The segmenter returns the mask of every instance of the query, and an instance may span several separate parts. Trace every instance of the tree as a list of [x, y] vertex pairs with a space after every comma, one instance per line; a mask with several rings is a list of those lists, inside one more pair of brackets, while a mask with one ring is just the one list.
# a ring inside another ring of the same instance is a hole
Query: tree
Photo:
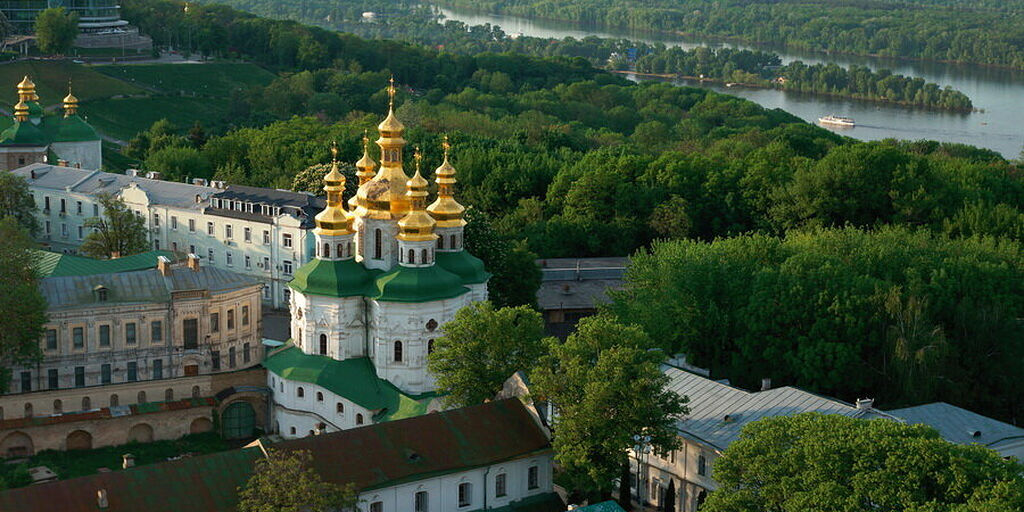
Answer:
[[533, 305], [536, 301], [536, 294], [541, 282], [541, 272], [536, 263], [537, 255], [530, 251], [525, 243], [513, 241], [499, 234], [491, 225], [489, 216], [474, 208], [469, 208], [466, 215], [467, 223], [465, 230], [465, 249], [482, 260], [487, 270], [494, 273], [489, 283], [489, 298], [497, 307], [527, 305]]
[[48, 54], [65, 54], [70, 50], [79, 32], [78, 27], [78, 15], [74, 13], [67, 13], [63, 7], [44, 9], [35, 20], [35, 31], [38, 45], [41, 51]]
[[88, 256], [96, 258], [121, 257], [139, 253], [148, 250], [149, 245], [144, 220], [141, 216], [130, 210], [121, 199], [111, 195], [99, 195], [98, 199], [103, 210], [103, 216], [90, 218], [85, 221], [85, 227], [91, 230], [80, 247], [81, 252]]
[[145, 170], [160, 172], [162, 179], [176, 181], [189, 178], [211, 178], [212, 170], [209, 160], [199, 151], [190, 147], [171, 146], [155, 151], [151, 151], [144, 164]]
[[254, 473], [245, 486], [239, 489], [238, 512], [330, 512], [349, 509], [357, 504], [357, 495], [354, 485], [341, 486], [324, 481], [312, 466], [312, 454], [305, 450], [285, 451], [270, 449], [265, 458], [257, 460]]
[[0, 177], [0, 218], [12, 217], [24, 229], [28, 231], [30, 235], [34, 235], [38, 230], [38, 223], [34, 214], [35, 206], [28, 184], [24, 178], [8, 172], [1, 172]]
[[545, 350], [543, 317], [527, 306], [496, 308], [491, 302], [479, 302], [457, 311], [455, 318], [442, 327], [444, 335], [435, 341], [433, 353], [429, 355], [428, 368], [436, 376], [439, 391], [447, 394], [445, 402], [457, 406], [466, 406], [481, 403], [494, 397], [502, 388], [502, 384], [516, 371], [528, 371]]
[[47, 320], [47, 302], [38, 289], [40, 278], [35, 267], [36, 259], [35, 244], [27, 232], [14, 217], [7, 216], [0, 219], [0, 269], [0, 286], [5, 291], [0, 296], [0, 338], [0, 392], [7, 392], [11, 378], [11, 367], [25, 365], [39, 361], [42, 357], [39, 345], [43, 332], [43, 326]]
[[1021, 475], [1022, 466], [1014, 461], [1003, 460], [997, 453], [979, 445], [956, 445], [943, 440], [934, 429], [923, 425], [908, 425], [886, 419], [865, 420], [843, 416], [808, 413], [792, 416], [777, 416], [754, 422], [744, 427], [738, 440], [732, 443], [715, 463], [713, 476], [719, 485], [702, 507], [703, 512], [748, 512], [783, 510], [813, 510], [821, 512], [892, 511], [968, 512], [1024, 509], [1024, 479]]
[[[540, 359], [531, 375], [538, 396], [554, 404], [558, 411], [553, 445], [556, 459], [581, 487], [575, 490], [592, 497], [606, 499], [612, 489], [614, 480], [622, 474], [623, 466], [628, 464], [627, 453], [634, 443], [633, 436], [639, 434], [650, 435], [652, 448], [657, 452], [666, 452], [679, 446], [675, 424], [679, 417], [688, 412], [685, 405], [688, 400], [665, 388], [669, 380], [658, 367], [664, 356], [659, 350], [650, 350], [652, 342], [638, 327], [621, 324], [606, 314], [582, 319], [576, 331], [563, 343], [553, 340], [549, 341], [549, 353]], [[628, 479], [620, 485], [629, 486]]]

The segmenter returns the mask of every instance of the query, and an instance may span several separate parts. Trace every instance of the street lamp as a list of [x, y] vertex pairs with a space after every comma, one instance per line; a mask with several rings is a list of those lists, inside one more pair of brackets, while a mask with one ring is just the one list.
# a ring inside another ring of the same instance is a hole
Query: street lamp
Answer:
[[648, 457], [651, 451], [651, 435], [640, 435], [638, 434], [633, 436], [634, 443], [633, 451], [637, 460], [637, 476], [636, 480], [637, 498], [638, 503], [642, 506], [644, 505], [643, 491], [645, 487], [641, 479], [641, 467], [646, 457]]

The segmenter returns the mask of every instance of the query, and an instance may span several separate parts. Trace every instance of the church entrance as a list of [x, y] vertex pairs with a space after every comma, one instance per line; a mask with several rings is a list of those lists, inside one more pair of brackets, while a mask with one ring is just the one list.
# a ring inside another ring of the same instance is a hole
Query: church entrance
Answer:
[[252, 437], [255, 430], [255, 412], [252, 406], [247, 402], [243, 401], [239, 401], [231, 404], [225, 409], [222, 415], [222, 434], [225, 439], [240, 439]]

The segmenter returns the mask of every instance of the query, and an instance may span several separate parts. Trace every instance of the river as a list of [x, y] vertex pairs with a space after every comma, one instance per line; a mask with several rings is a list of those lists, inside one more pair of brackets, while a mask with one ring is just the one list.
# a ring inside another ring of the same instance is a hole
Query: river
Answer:
[[[992, 149], [1009, 158], [1018, 158], [1024, 148], [1024, 71], [979, 66], [802, 52], [770, 46], [760, 46], [755, 49], [778, 53], [784, 62], [801, 60], [807, 63], [832, 62], [845, 67], [855, 63], [874, 69], [888, 69], [896, 73], [925, 79], [943, 86], [952, 86], [968, 95], [979, 112], [966, 114], [937, 111], [857, 100], [813, 95], [789, 91], [735, 87], [727, 88], [721, 84], [699, 83], [681, 80], [675, 83], [703, 87], [748, 99], [768, 108], [780, 108], [814, 124], [819, 117], [830, 114], [855, 118], [855, 128], [826, 128], [862, 140], [893, 138], [913, 140], [926, 139], [967, 144]], [[685, 38], [659, 34], [635, 34], [595, 29], [585, 29], [570, 23], [440, 8], [445, 17], [472, 25], [488, 24], [501, 26], [505, 33], [545, 38], [584, 37], [621, 38], [688, 48], [700, 46], [746, 48], [752, 47], [701, 39]]]

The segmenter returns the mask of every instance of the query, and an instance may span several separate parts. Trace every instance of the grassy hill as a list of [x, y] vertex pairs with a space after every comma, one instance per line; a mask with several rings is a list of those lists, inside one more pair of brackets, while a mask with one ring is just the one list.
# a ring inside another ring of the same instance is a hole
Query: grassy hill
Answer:
[[81, 111], [91, 125], [102, 133], [123, 140], [129, 140], [137, 133], [147, 129], [155, 122], [165, 118], [179, 126], [188, 127], [197, 120], [202, 121], [209, 125], [211, 120], [221, 120], [227, 112], [226, 102], [219, 99], [164, 96], [98, 100], [83, 104]]
[[275, 79], [275, 75], [254, 64], [246, 63], [212, 63], [210, 64], [164, 64], [142, 65], [110, 65], [95, 67], [98, 72], [125, 82], [163, 93], [226, 97], [235, 89], [248, 87], [254, 85], [265, 86]]
[[82, 100], [86, 100], [123, 95], [145, 94], [146, 91], [127, 82], [113, 78], [97, 72], [93, 68], [76, 64], [69, 61], [39, 61], [19, 61], [0, 65], [0, 103], [11, 105], [17, 102], [16, 86], [25, 75], [30, 75], [37, 88], [37, 93], [41, 98], [40, 102], [45, 105], [59, 104], [67, 93], [69, 78], [72, 82], [75, 96]]

